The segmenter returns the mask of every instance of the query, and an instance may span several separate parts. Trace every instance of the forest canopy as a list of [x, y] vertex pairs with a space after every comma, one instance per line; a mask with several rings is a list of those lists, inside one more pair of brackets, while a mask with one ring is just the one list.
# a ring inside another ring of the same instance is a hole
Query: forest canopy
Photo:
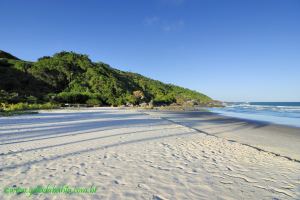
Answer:
[[57, 53], [52, 56], [45, 56], [39, 59], [35, 62], [30, 62], [22, 60], [4, 51], [0, 51], [0, 103], [17, 103], [21, 102], [28, 103], [44, 103], [48, 102], [61, 103], [75, 103], [95, 105], [110, 105], [117, 106], [129, 104], [134, 105], [151, 102], [155, 105], [168, 105], [174, 103], [181, 105], [187, 102], [204, 105], [213, 102], [211, 98], [198, 92], [170, 84], [166, 84], [159, 81], [148, 78], [136, 73], [121, 71], [111, 67], [107, 64], [100, 62], [92, 62], [87, 55], [64, 51]]

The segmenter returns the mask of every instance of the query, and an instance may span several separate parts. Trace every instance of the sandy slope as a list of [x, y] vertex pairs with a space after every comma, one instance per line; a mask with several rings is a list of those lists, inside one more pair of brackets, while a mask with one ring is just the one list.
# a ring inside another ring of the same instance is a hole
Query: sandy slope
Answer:
[[300, 161], [300, 128], [273, 124], [265, 122], [234, 118], [220, 115], [215, 113], [202, 111], [187, 111], [183, 112], [169, 111], [147, 111], [149, 114], [158, 116], [163, 118], [183, 125], [192, 128], [199, 130], [208, 134], [245, 144], [270, 152], [284, 156], [291, 159]]
[[[64, 184], [89, 187], [93, 184], [97, 186], [97, 193], [93, 195], [72, 195], [71, 199], [218, 199], [300, 199], [300, 163], [259, 151], [247, 146], [203, 134], [184, 126], [162, 119], [157, 115], [149, 115], [135, 111], [106, 108], [98, 109], [64, 110], [49, 111], [36, 115], [18, 116], [0, 119], [0, 182], [1, 190], [5, 187], [14, 185], [26, 187], [51, 184], [57, 185]], [[57, 199], [67, 199], [71, 197], [63, 194], [55, 196], [42, 194], [34, 197], [38, 199], [42, 198]], [[13, 196], [5, 195], [1, 192], [0, 199], [28, 199], [23, 195]]]

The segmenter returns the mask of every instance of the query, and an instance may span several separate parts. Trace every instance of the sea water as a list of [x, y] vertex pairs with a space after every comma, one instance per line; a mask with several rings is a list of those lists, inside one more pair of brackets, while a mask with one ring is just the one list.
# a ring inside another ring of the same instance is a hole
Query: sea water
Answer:
[[300, 127], [300, 102], [237, 102], [233, 103], [224, 103], [225, 108], [211, 108], [210, 110], [217, 113], [227, 116], [246, 119], [263, 121], [278, 124]]

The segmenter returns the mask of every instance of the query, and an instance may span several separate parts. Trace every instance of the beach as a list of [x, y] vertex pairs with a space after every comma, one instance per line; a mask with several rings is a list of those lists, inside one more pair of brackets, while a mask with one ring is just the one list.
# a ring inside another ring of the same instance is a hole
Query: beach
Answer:
[[[163, 118], [190, 128], [197, 130], [206, 134], [227, 139], [228, 140], [251, 146], [255, 148], [288, 158], [300, 162], [300, 128], [291, 126], [281, 125], [270, 123], [263, 121], [236, 118], [234, 117], [225, 116], [211, 112], [201, 111], [170, 112], [166, 111], [160, 111], [157, 115]], [[156, 115], [156, 112], [147, 112], [152, 115]]]
[[[290, 127], [224, 117], [213, 113], [196, 111], [159, 111], [113, 108], [82, 108], [78, 109], [63, 109], [42, 111], [38, 114], [7, 117], [0, 117], [0, 182], [1, 188], [0, 199], [114, 199], [268, 199], [300, 199], [300, 166], [299, 129]], [[34, 187], [38, 185], [50, 185], [69, 185], [75, 187], [89, 187], [93, 185], [97, 187], [96, 194], [37, 194], [27, 198], [25, 194], [3, 194], [3, 187]]]

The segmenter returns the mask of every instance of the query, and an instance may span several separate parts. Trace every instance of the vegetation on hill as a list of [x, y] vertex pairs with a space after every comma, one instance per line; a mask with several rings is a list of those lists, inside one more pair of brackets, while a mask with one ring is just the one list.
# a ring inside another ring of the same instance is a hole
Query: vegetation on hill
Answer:
[[0, 60], [2, 58], [9, 59], [20, 60], [18, 58], [4, 51], [0, 50]]
[[117, 70], [102, 62], [95, 63], [90, 60], [87, 55], [78, 54], [73, 52], [64, 52], [57, 53], [50, 57], [46, 56], [39, 59], [35, 62], [29, 62], [21, 60], [5, 52], [0, 51], [0, 103], [12, 104], [19, 103], [45, 103], [49, 102], [56, 103], [74, 103], [94, 105], [110, 105], [117, 106], [129, 104], [134, 105], [151, 102], [155, 105], [168, 105], [173, 103], [182, 104], [189, 102], [196, 104], [209, 104], [213, 100], [201, 93], [170, 84], [165, 84], [159, 81], [145, 77], [139, 74]]

